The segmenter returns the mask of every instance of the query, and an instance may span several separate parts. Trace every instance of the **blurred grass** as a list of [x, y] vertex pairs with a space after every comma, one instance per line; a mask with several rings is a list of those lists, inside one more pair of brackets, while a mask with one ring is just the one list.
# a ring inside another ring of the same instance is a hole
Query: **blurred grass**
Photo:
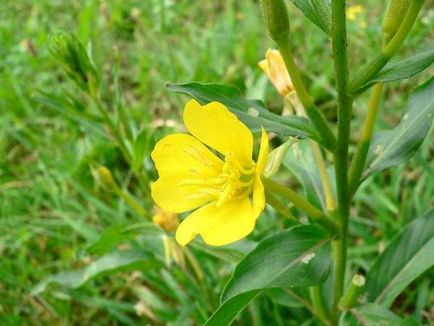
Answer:
[[[239, 86], [249, 97], [265, 99], [274, 111], [281, 111], [281, 102], [256, 65], [271, 44], [262, 27], [257, 3], [253, 1], [237, 1], [139, 0], [120, 1], [3, 0], [0, 13], [0, 324], [13, 325], [52, 324], [164, 324], [169, 322], [180, 325], [204, 321], [217, 305], [219, 293], [233, 266], [211, 257], [204, 248], [193, 251], [207, 277], [200, 283], [192, 267], [164, 266], [161, 238], [133, 240], [132, 246], [143, 250], [153, 243], [155, 247], [147, 266], [137, 267], [142, 273], [127, 272], [96, 279], [77, 289], [54, 288], [39, 296], [32, 296], [29, 291], [44, 277], [62, 271], [79, 270], [95, 258], [79, 255], [87, 245], [96, 241], [106, 228], [114, 225], [139, 223], [144, 221], [121, 200], [98, 187], [93, 178], [91, 167], [106, 165], [112, 170], [117, 180], [142, 201], [143, 206], [149, 210], [152, 206], [149, 196], [133, 181], [124, 161], [103, 127], [82, 120], [47, 101], [40, 92], [61, 95], [63, 91], [75, 92], [48, 51], [47, 40], [49, 33], [72, 30], [84, 44], [91, 45], [96, 64], [105, 80], [105, 102], [111, 102], [114, 93], [112, 71], [118, 65], [123, 104], [137, 125], [148, 127], [158, 118], [179, 120], [185, 98], [167, 92], [164, 87], [165, 82], [195, 81], [224, 83]], [[434, 206], [434, 143], [427, 140], [410, 163], [390, 170], [366, 181], [355, 201], [351, 230], [354, 247], [350, 251], [353, 270], [368, 268], [381, 247], [408, 222]], [[291, 24], [295, 53], [313, 95], [330, 119], [336, 119], [335, 111], [330, 45], [324, 35], [291, 6]], [[352, 68], [372, 57], [379, 45], [379, 26], [383, 4], [370, 0], [358, 20], [349, 23]], [[409, 80], [391, 83], [386, 89], [377, 128], [392, 126], [399, 120], [410, 90], [430, 74], [432, 70]], [[300, 308], [285, 308], [264, 297], [260, 305], [254, 303], [244, 315], [245, 324], [264, 325], [270, 318], [288, 320], [288, 314], [295, 320], [306, 320], [306, 312]], [[433, 46], [433, 1], [427, 1], [424, 13], [399, 55], [404, 56], [428, 41]], [[365, 113], [367, 95], [356, 101], [354, 131], [356, 136]], [[268, 211], [269, 219], [263, 218], [256, 233], [257, 238], [276, 228], [276, 217]], [[419, 296], [418, 288], [430, 288], [432, 281], [420, 279], [414, 284], [407, 295]], [[212, 251], [212, 255], [235, 260], [227, 251]], [[157, 129], [153, 135], [153, 142], [172, 128]], [[138, 302], [147, 305], [138, 317], [134, 305]], [[430, 299], [419, 298], [423, 308]], [[403, 313], [412, 307], [396, 307]]]

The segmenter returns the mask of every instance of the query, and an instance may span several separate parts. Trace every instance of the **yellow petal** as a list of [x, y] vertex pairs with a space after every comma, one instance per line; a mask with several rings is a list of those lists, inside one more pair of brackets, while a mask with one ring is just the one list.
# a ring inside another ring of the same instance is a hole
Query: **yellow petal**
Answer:
[[183, 116], [186, 127], [189, 132], [205, 144], [226, 156], [230, 151], [237, 158], [240, 163], [245, 164], [250, 164], [252, 157], [253, 137], [249, 129], [233, 114], [222, 104], [217, 102], [212, 102], [206, 105], [202, 106], [195, 100], [190, 100], [185, 107]]
[[201, 235], [203, 239], [207, 244], [215, 246], [225, 245], [239, 240], [251, 233], [254, 228], [257, 214], [253, 209], [249, 199], [246, 197], [237, 201], [235, 200], [227, 202], [216, 208], [216, 203], [214, 202], [200, 208], [187, 217], [179, 226], [176, 233], [176, 239], [179, 244], [184, 246], [190, 242], [196, 235]]
[[191, 185], [185, 185], [186, 175], [171, 175], [159, 178], [158, 180], [151, 185], [151, 195], [155, 203], [166, 211], [177, 213], [187, 212], [203, 205], [214, 198], [209, 195], [200, 195], [201, 190], [203, 190], [203, 186]]
[[252, 194], [253, 200], [253, 208], [255, 212], [256, 216], [257, 219], [263, 210], [264, 210], [265, 206], [265, 201], [266, 203], [264, 188], [263, 184], [259, 176], [256, 176], [255, 181], [253, 185], [253, 196]]
[[258, 158], [256, 166], [256, 171], [257, 175], [261, 176], [266, 166], [268, 158], [269, 150], [268, 136], [264, 128], [262, 128], [260, 149], [259, 151]]
[[201, 185], [208, 179], [215, 178], [221, 172], [223, 163], [219, 158], [195, 138], [189, 135], [183, 134], [175, 134], [166, 137], [159, 141], [155, 147], [151, 155], [159, 174], [159, 178], [151, 187], [151, 194], [154, 201], [163, 209], [172, 212], [179, 213], [189, 211], [206, 203], [214, 197], [203, 193], [205, 186]]
[[177, 175], [186, 174], [188, 178], [197, 173], [200, 177], [209, 176], [215, 176], [220, 173], [223, 163], [218, 157], [199, 141], [195, 138], [187, 134], [173, 134], [161, 139], [156, 145], [151, 155], [160, 177], [167, 175]]

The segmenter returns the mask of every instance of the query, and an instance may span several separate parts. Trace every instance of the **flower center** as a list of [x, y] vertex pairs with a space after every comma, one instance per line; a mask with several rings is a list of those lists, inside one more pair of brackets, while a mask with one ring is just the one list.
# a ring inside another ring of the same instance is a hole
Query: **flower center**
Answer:
[[243, 166], [236, 158], [231, 152], [226, 155], [221, 173], [216, 177], [205, 177], [201, 179], [184, 180], [181, 185], [191, 185], [200, 186], [200, 189], [190, 198], [211, 197], [217, 201], [216, 206], [218, 207], [227, 201], [239, 199], [250, 195], [252, 191], [256, 167], [253, 161], [247, 166]]

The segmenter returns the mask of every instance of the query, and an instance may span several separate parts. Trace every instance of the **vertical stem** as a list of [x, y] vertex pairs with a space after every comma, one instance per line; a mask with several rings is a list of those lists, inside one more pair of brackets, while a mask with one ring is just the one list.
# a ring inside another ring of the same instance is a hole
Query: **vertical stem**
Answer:
[[351, 165], [349, 177], [349, 189], [351, 194], [354, 194], [358, 186], [366, 161], [367, 155], [370, 145], [374, 127], [380, 99], [383, 87], [383, 83], [377, 83], [374, 87], [368, 106], [368, 112], [365, 121], [363, 125], [361, 134], [355, 154]]
[[348, 187], [348, 151], [350, 132], [352, 101], [347, 92], [348, 76], [348, 67], [345, 12], [346, 0], [332, 0], [332, 42], [334, 65], [336, 82], [338, 109], [338, 133], [336, 150], [334, 154], [338, 204], [338, 218], [341, 234], [339, 238], [333, 244], [334, 249], [335, 269], [334, 273], [333, 314], [338, 318], [338, 306], [339, 300], [343, 293], [345, 275], [347, 252], [347, 236], [350, 201]]

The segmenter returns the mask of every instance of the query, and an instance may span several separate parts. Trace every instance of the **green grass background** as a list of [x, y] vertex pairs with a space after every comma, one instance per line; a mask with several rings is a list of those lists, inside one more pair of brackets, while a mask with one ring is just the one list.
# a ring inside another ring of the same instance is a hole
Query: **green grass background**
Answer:
[[[186, 97], [172, 94], [165, 89], [164, 83], [193, 81], [225, 83], [239, 87], [248, 97], [264, 99], [272, 111], [280, 112], [283, 103], [257, 66], [271, 42], [265, 33], [257, 1], [123, 0], [98, 1], [24, 0], [3, 0], [0, 5], [0, 325], [88, 325], [151, 324], [196, 325], [204, 321], [218, 304], [218, 296], [234, 265], [234, 252], [193, 250], [207, 278], [197, 283], [194, 269], [164, 264], [161, 238], [149, 235], [137, 236], [126, 245], [150, 253], [149, 262], [123, 272], [108, 272], [75, 289], [53, 285], [38, 296], [31, 295], [32, 288], [45, 277], [63, 271], [78, 270], [96, 259], [97, 255], [79, 254], [109, 227], [141, 223], [146, 220], [137, 214], [122, 200], [98, 187], [92, 174], [92, 166], [105, 165], [111, 169], [117, 181], [137, 198], [150, 216], [152, 204], [149, 196], [135, 180], [101, 123], [93, 123], [62, 106], [53, 104], [43, 94], [58, 95], [76, 91], [48, 50], [47, 40], [50, 33], [61, 31], [73, 32], [83, 43], [91, 45], [94, 60], [104, 80], [104, 99], [110, 109], [114, 94], [112, 71], [117, 69], [122, 102], [137, 130], [148, 127], [151, 135], [151, 145], [163, 135], [183, 127], [154, 129], [152, 122], [158, 118], [179, 120]], [[355, 201], [351, 226], [352, 246], [350, 253], [352, 270], [367, 270], [380, 250], [404, 225], [434, 205], [434, 145], [432, 133], [410, 162], [375, 176], [364, 183]], [[330, 45], [324, 35], [290, 5], [292, 36], [296, 58], [311, 92], [329, 119], [336, 119]], [[356, 21], [349, 22], [351, 69], [355, 68], [374, 55], [379, 46], [380, 27], [385, 1], [360, 1], [365, 10]], [[290, 304], [281, 305], [264, 296], [248, 308], [238, 323], [248, 325], [294, 325], [314, 323], [305, 310]], [[383, 98], [376, 129], [394, 126], [401, 116], [410, 90], [433, 73], [432, 69], [408, 80], [390, 83]], [[414, 282], [394, 306], [395, 312], [402, 314], [413, 313], [426, 323], [432, 298], [432, 271]], [[434, 43], [434, 3], [427, 0], [424, 12], [399, 54], [402, 58], [421, 46]], [[255, 232], [253, 239], [259, 239], [279, 227], [279, 218], [269, 210]], [[356, 140], [366, 110], [367, 94], [355, 102], [353, 140]], [[147, 312], [138, 317], [134, 306], [139, 302], [146, 302]], [[152, 171], [151, 162], [147, 159], [145, 172]], [[366, 28], [359, 28], [360, 21], [366, 21]], [[149, 178], [157, 177], [151, 172]]]

